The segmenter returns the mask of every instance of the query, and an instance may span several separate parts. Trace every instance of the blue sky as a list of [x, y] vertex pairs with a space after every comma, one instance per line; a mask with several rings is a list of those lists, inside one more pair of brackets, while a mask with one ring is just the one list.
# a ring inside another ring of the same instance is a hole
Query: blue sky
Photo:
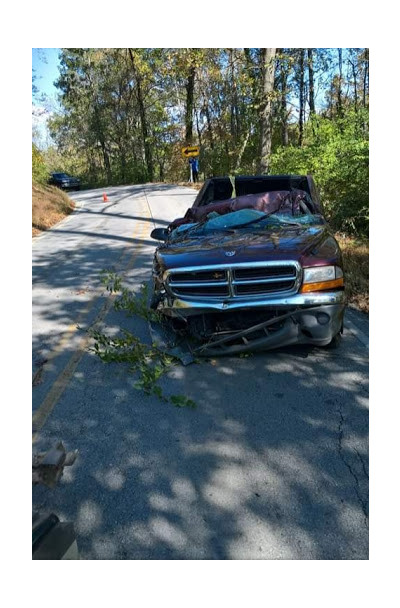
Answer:
[[32, 76], [35, 76], [35, 85], [38, 90], [37, 94], [32, 97], [32, 126], [35, 133], [35, 143], [40, 147], [46, 148], [53, 143], [50, 137], [47, 126], [47, 121], [57, 107], [57, 98], [58, 92], [54, 85], [54, 81], [59, 77], [59, 48], [32, 48]]
[[59, 72], [59, 48], [34, 48], [32, 51], [32, 67], [35, 71], [36, 79], [35, 84], [39, 90], [39, 94], [43, 93], [53, 98], [57, 95], [57, 91], [53, 83], [58, 78]]

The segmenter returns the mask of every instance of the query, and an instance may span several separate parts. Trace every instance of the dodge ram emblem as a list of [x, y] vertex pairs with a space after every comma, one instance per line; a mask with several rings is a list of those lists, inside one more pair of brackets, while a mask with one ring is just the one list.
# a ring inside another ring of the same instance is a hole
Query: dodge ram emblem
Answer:
[[225, 255], [229, 257], [231, 257], [235, 255], [236, 253], [236, 251], [225, 251]]

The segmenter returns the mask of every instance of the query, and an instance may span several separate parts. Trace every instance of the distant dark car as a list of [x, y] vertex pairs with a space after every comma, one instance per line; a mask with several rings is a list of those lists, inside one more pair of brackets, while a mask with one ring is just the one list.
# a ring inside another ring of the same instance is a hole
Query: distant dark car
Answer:
[[202, 355], [234, 354], [252, 350], [265, 350], [294, 344], [337, 345], [342, 330], [345, 303], [343, 267], [340, 248], [323, 216], [318, 195], [311, 176], [278, 175], [274, 176], [236, 176], [234, 183], [227, 177], [207, 180], [185, 217], [174, 221], [168, 228], [153, 229], [152, 237], [165, 242], [156, 250], [153, 269], [154, 289], [152, 305], [164, 318], [172, 320], [179, 331], [184, 331], [202, 343], [195, 353]]
[[72, 189], [80, 189], [80, 180], [65, 173], [52, 173], [50, 178], [49, 183], [50, 184], [65, 190]]

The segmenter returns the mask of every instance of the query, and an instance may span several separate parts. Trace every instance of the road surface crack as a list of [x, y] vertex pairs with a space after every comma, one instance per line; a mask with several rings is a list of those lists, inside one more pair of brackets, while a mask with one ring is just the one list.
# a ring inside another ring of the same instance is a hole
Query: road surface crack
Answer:
[[[338, 434], [338, 448], [339, 456], [353, 478], [355, 482], [354, 488], [359, 502], [364, 515], [364, 524], [368, 529], [368, 500], [363, 498], [359, 479], [356, 472], [346, 458], [343, 449], [344, 426], [345, 420], [340, 404], [338, 410], [339, 417]], [[365, 465], [359, 452], [355, 449], [355, 450], [362, 464], [364, 473], [368, 479], [368, 476]]]
[[365, 463], [361, 455], [358, 450], [354, 448], [354, 450], [356, 453], [362, 465], [363, 471], [367, 479], [369, 480], [369, 475], [367, 471]]

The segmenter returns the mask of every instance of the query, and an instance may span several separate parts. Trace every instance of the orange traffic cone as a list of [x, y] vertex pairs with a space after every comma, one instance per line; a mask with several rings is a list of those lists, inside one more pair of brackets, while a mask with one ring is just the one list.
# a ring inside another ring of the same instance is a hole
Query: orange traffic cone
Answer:
[[109, 200], [106, 194], [107, 193], [103, 193], [103, 202], [108, 202]]

